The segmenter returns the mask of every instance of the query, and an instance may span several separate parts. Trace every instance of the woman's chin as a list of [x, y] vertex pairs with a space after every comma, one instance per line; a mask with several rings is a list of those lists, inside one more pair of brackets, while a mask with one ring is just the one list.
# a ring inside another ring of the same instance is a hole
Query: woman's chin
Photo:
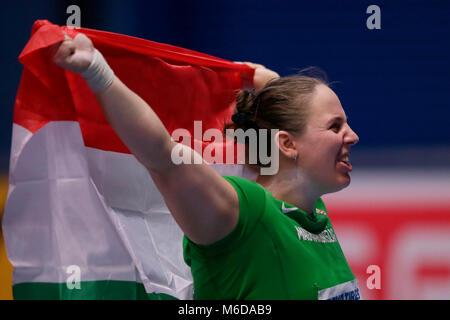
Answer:
[[338, 191], [343, 189], [350, 185], [351, 179], [349, 174], [348, 173], [344, 174], [343, 180], [341, 177], [340, 182], [339, 190], [336, 191]]
[[340, 174], [338, 178], [332, 186], [332, 188], [330, 185], [329, 191], [326, 193], [332, 193], [337, 192], [349, 186], [351, 181], [350, 175], [347, 173], [345, 174]]

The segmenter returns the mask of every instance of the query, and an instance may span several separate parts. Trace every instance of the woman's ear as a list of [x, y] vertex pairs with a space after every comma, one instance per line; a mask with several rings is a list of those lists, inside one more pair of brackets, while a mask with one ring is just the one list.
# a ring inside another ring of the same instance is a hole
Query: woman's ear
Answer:
[[286, 131], [282, 130], [279, 130], [275, 136], [275, 142], [277, 145], [281, 153], [285, 156], [289, 158], [296, 158], [298, 154], [298, 151], [296, 147], [296, 143], [293, 135], [290, 133]]

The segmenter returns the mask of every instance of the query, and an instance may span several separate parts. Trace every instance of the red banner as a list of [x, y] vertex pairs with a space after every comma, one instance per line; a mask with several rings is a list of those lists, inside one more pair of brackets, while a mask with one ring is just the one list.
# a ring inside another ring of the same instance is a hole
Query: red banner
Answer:
[[432, 206], [380, 206], [369, 208], [363, 205], [345, 209], [339, 206], [328, 206], [335, 230], [344, 252], [355, 275], [358, 280], [363, 299], [450, 299], [450, 206], [443, 204]]

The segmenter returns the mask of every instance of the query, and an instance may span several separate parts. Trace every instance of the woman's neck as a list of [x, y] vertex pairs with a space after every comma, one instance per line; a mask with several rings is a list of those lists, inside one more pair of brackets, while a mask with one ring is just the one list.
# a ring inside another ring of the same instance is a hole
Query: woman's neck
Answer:
[[281, 170], [275, 175], [259, 175], [256, 181], [271, 192], [275, 198], [289, 203], [308, 213], [312, 213], [316, 203], [321, 194], [315, 191], [313, 184], [307, 181], [299, 168], [291, 169]]

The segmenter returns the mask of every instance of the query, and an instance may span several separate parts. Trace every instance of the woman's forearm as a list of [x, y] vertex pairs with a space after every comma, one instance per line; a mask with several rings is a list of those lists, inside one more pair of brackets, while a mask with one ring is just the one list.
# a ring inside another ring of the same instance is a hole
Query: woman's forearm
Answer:
[[164, 170], [172, 165], [171, 158], [171, 151], [174, 144], [169, 134], [161, 121], [156, 114], [146, 102], [122, 83], [119, 78], [115, 77], [112, 83], [106, 90], [96, 93], [97, 98], [109, 123], [124, 143], [136, 157], [144, 166], [157, 172]]

